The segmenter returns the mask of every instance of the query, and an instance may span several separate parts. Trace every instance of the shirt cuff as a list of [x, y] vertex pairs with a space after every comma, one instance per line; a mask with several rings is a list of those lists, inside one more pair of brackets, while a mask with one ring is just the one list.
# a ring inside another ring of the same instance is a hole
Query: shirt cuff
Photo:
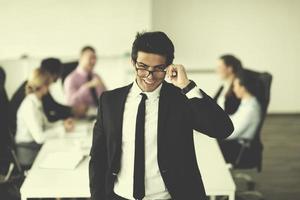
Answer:
[[200, 91], [198, 87], [194, 87], [194, 88], [190, 90], [190, 91], [186, 93], [186, 95], [188, 99], [197, 98], [203, 98], [203, 96]]

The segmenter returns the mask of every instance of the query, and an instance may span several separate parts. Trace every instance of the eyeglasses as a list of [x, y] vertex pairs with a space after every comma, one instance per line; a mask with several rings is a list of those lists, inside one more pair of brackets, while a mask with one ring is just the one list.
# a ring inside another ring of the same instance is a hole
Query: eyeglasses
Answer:
[[165, 75], [165, 74], [167, 70], [165, 65], [156, 66], [155, 69], [156, 70], [148, 70], [147, 68], [151, 67], [149, 66], [148, 66], [142, 63], [138, 62], [136, 62], [136, 67], [137, 75], [141, 77], [147, 77], [151, 74], [153, 76], [160, 77], [164, 75]]

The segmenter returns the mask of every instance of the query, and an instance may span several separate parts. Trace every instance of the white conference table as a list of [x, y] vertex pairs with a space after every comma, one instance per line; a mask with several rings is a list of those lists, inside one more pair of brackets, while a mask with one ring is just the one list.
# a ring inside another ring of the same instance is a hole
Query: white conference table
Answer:
[[235, 200], [235, 193], [236, 187], [229, 169], [225, 161], [216, 139], [211, 138], [198, 132], [194, 131], [194, 141], [197, 161], [204, 185], [206, 193], [211, 199], [215, 199], [216, 196], [228, 196], [230, 200]]
[[[44, 169], [39, 167], [40, 163], [47, 154], [56, 152], [67, 151], [72, 151], [76, 152], [80, 143], [86, 143], [91, 142], [91, 135], [89, 134], [83, 133], [81, 137], [79, 133], [77, 137], [62, 137], [48, 140], [43, 146], [25, 180], [21, 188], [21, 194], [22, 200], [29, 198], [90, 198], [88, 168], [89, 158], [84, 159], [74, 170], [52, 169]], [[194, 135], [196, 154], [198, 163], [207, 195], [214, 199], [215, 196], [228, 196], [230, 200], [234, 200], [235, 196], [235, 185], [229, 170], [225, 162], [218, 145], [215, 139], [212, 139], [202, 134], [196, 133]], [[91, 128], [86, 132], [91, 132]]]
[[35, 160], [31, 169], [29, 170], [24, 182], [21, 187], [20, 191], [22, 200], [29, 198], [84, 198], [90, 196], [89, 187], [88, 167], [89, 161], [89, 157], [85, 158], [74, 170], [62, 169], [49, 169], [41, 168], [40, 165], [44, 158], [51, 153], [60, 152], [68, 152], [81, 153], [88, 154], [90, 148], [86, 148], [87, 142], [91, 147], [92, 138], [91, 134], [93, 122], [80, 122], [79, 126], [76, 127], [74, 132], [62, 135], [60, 132], [59, 137], [48, 139], [42, 147]]

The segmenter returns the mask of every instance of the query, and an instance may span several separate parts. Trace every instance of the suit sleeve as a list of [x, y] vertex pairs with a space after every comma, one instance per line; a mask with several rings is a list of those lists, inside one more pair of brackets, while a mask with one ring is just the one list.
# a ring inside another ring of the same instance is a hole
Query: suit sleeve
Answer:
[[222, 108], [218, 106], [216, 102], [204, 92], [200, 89], [201, 98], [187, 98], [187, 102], [189, 106], [189, 118], [191, 122], [193, 129], [214, 138], [223, 139], [229, 136], [234, 130], [233, 125], [228, 115], [224, 112]]
[[103, 123], [103, 114], [102, 107], [103, 109], [102, 101], [104, 93], [100, 96], [99, 103], [99, 105], [96, 123], [95, 123], [93, 131], [93, 139], [92, 146], [90, 154], [91, 157], [89, 165], [89, 173], [90, 185], [91, 199], [94, 200], [104, 200], [105, 198], [105, 175], [107, 168], [107, 158], [106, 141], [106, 137], [104, 132]]
[[72, 116], [72, 111], [71, 107], [60, 104], [55, 101], [50, 93], [48, 93], [48, 94], [44, 96], [42, 100], [43, 104], [43, 107], [45, 114], [50, 122], [54, 122], [63, 119], [65, 119]]

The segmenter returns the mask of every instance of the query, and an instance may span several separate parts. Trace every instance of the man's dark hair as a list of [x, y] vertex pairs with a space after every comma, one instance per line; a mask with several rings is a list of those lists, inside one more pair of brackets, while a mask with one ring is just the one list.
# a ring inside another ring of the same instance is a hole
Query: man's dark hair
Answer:
[[220, 57], [221, 61], [222, 59], [223, 61], [227, 67], [231, 67], [233, 71], [234, 74], [237, 74], [240, 70], [244, 69], [243, 68], [242, 64], [240, 60], [234, 56], [229, 54], [225, 55], [224, 55]]
[[132, 48], [131, 57], [134, 62], [138, 61], [137, 60], [137, 56], [139, 51], [149, 53], [157, 54], [165, 57], [166, 59], [166, 64], [168, 65], [172, 64], [174, 57], [174, 46], [172, 42], [165, 33], [161, 32], [144, 32], [142, 33], [137, 33], [135, 40], [133, 43]]
[[43, 59], [41, 63], [41, 67], [40, 68], [45, 71], [51, 74], [52, 75], [60, 75], [62, 71], [62, 64], [60, 60], [56, 58], [45, 58], [47, 59]]
[[257, 78], [256, 78], [254, 73], [251, 73], [251, 71], [245, 70], [241, 70], [236, 74], [236, 78], [238, 78], [241, 86], [244, 86], [252, 95], [257, 96], [258, 86], [258, 82]]
[[89, 51], [93, 51], [91, 52], [96, 53], [95, 47], [94, 49], [92, 46], [84, 46], [81, 50], [81, 56], [84, 52]]
[[3, 68], [0, 66], [0, 88], [3, 87], [4, 87], [5, 82], [6, 78], [6, 74]]

